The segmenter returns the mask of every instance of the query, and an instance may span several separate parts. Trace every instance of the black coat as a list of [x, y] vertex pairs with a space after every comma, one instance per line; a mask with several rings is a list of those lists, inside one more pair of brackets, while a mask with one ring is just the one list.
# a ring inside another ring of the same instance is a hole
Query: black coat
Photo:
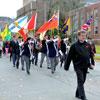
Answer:
[[29, 47], [29, 43], [25, 43], [24, 46], [23, 50], [24, 50], [22, 55], [24, 55], [28, 57], [29, 59], [30, 57], [30, 52]]
[[61, 49], [62, 53], [64, 53], [65, 55], [66, 51], [66, 43], [65, 45], [64, 40], [62, 40], [61, 43]]
[[[68, 57], [67, 58], [64, 66], [65, 70], [68, 70], [70, 65], [71, 60], [72, 60], [74, 65], [74, 69], [83, 68], [83, 69], [87, 69], [90, 65], [90, 59], [92, 55], [93, 57], [93, 55], [90, 44], [86, 42], [82, 43], [81, 43], [78, 41], [72, 45], [68, 54]], [[91, 63], [93, 63], [92, 61]]]
[[40, 52], [45, 53], [47, 53], [47, 47], [46, 40], [42, 40], [42, 49], [41, 47]]
[[12, 40], [10, 43], [10, 47], [12, 47], [12, 53], [19, 55], [20, 54], [20, 50], [18, 41], [17, 40], [15, 44], [15, 41]]

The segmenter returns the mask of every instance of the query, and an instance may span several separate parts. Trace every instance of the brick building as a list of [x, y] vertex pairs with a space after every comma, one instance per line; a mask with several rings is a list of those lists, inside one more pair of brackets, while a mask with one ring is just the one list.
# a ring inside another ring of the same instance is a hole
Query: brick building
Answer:
[[[91, 25], [91, 29], [88, 33], [88, 35], [92, 37], [95, 43], [100, 44], [100, 2], [96, 2], [98, 3], [95, 3], [91, 5], [84, 7], [71, 11], [71, 18], [72, 28], [72, 32], [73, 34], [77, 32], [77, 30], [80, 30], [81, 26], [88, 20], [91, 15], [92, 12], [94, 12], [94, 15], [93, 20]], [[47, 20], [48, 10], [51, 3], [51, 2], [52, 1], [50, 0], [24, 0], [23, 8], [19, 9], [17, 12], [17, 17], [21, 17], [22, 16], [27, 15], [29, 16], [29, 20], [33, 14], [37, 11], [38, 12], [38, 16], [37, 27], [38, 25], [37, 29], [38, 28]], [[55, 0], [53, 0], [54, 2], [52, 2], [53, 4], [55, 1]], [[96, 1], [98, 0], [94, 0]]]
[[100, 44], [100, 2], [98, 2], [94, 4], [87, 7], [80, 8], [76, 10], [73, 10], [71, 13], [71, 17], [72, 29], [72, 33], [78, 32], [76, 31], [81, 29], [79, 28], [83, 27], [81, 26], [84, 25], [91, 15], [92, 11], [93, 13], [93, 21], [92, 22], [90, 31], [88, 33], [89, 36], [91, 36], [96, 44]]

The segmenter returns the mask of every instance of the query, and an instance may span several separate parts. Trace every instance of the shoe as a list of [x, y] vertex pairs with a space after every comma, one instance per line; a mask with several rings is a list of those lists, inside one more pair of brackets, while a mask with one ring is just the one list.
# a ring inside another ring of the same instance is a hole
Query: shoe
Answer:
[[27, 74], [30, 75], [30, 73], [31, 72], [27, 71]]
[[83, 96], [80, 98], [83, 100], [87, 100], [87, 98]]
[[76, 98], [81, 99], [81, 96], [76, 96]]
[[47, 67], [47, 69], [52, 69], [49, 67]]
[[12, 66], [15, 67], [15, 65]]
[[50, 73], [54, 74], [54, 71], [53, 71]]
[[61, 62], [60, 67], [62, 67], [62, 63]]
[[37, 64], [34, 65], [37, 66]]
[[20, 70], [24, 71], [26, 69], [23, 68]]
[[20, 67], [16, 66], [17, 69]]
[[40, 65], [40, 68], [42, 68], [42, 65]]

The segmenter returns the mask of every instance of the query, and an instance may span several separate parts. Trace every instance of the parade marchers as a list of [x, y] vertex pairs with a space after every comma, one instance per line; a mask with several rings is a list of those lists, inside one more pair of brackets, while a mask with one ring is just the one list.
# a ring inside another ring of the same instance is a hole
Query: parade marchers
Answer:
[[[19, 60], [21, 60], [22, 69], [23, 71], [25, 70], [24, 61], [26, 64], [26, 71], [29, 76], [30, 72], [30, 69], [33, 63], [34, 64], [35, 64], [36, 67], [38, 63], [38, 56], [39, 52], [41, 52], [41, 56], [40, 67], [41, 69], [43, 67], [43, 63], [45, 56], [47, 60], [47, 68], [50, 69], [51, 69], [51, 73], [54, 74], [56, 70], [56, 66], [58, 65], [60, 59], [61, 65], [60, 63], [61, 68], [64, 63], [64, 68], [66, 71], [70, 68], [69, 67], [71, 60], [73, 61], [74, 67], [77, 77], [77, 83], [76, 97], [83, 100], [87, 100], [86, 97], [84, 88], [84, 84], [86, 79], [86, 76], [88, 68], [93, 69], [95, 63], [94, 62], [93, 55], [94, 57], [93, 45], [91, 48], [91, 42], [89, 43], [85, 41], [86, 39], [86, 32], [84, 31], [79, 31], [77, 36], [77, 40], [72, 45], [68, 54], [68, 38], [61, 39], [58, 37], [51, 37], [49, 40], [47, 35], [45, 35], [43, 40], [41, 41], [40, 42], [39, 37], [36, 33], [33, 38], [29, 37], [27, 39], [25, 42], [23, 41], [22, 37], [17, 38], [16, 36], [13, 36], [10, 42], [6, 40], [7, 41], [2, 41], [1, 37], [0, 40], [0, 56], [2, 60], [2, 53], [6, 55], [4, 56], [9, 56], [11, 61], [13, 62], [13, 67], [19, 68]], [[94, 46], [95, 48], [95, 45]]]

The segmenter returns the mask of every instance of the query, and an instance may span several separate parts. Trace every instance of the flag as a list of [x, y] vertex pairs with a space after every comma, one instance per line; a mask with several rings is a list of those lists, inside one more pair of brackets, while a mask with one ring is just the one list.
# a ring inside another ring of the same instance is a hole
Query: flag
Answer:
[[20, 37], [21, 34], [20, 33], [16, 33], [16, 36], [19, 37]]
[[11, 32], [16, 32], [17, 33], [22, 27], [23, 29], [23, 27], [27, 22], [28, 16], [25, 16], [20, 18], [14, 22], [10, 24], [9, 29]]
[[20, 32], [22, 36], [24, 40], [25, 42], [27, 38], [27, 33], [25, 29], [23, 28], [22, 27], [19, 31], [19, 34]]
[[64, 34], [69, 31], [69, 26], [70, 20], [69, 16], [65, 21], [61, 29], [61, 32]]
[[86, 23], [82, 26], [81, 30], [88, 31], [91, 25], [92, 20], [93, 16], [90, 16], [90, 17]]
[[1, 34], [3, 41], [4, 39], [7, 35], [8, 31], [8, 29], [7, 25], [6, 25], [4, 30]]
[[40, 34], [40, 40], [44, 40], [43, 39], [46, 33], [46, 31]]
[[71, 19], [70, 18], [70, 13], [69, 11], [69, 16], [68, 17], [65, 21], [61, 29], [61, 32], [64, 34], [69, 31], [70, 31], [70, 26], [71, 28], [70, 23]]
[[35, 13], [31, 19], [29, 21], [24, 27], [24, 29], [31, 30], [35, 30], [36, 28], [36, 23], [37, 17], [37, 13]]
[[8, 29], [7, 36], [4, 38], [9, 41], [10, 41], [12, 36], [12, 32], [9, 30]]
[[55, 13], [57, 14], [54, 14], [54, 16], [51, 16], [53, 17], [42, 26], [40, 28], [37, 32], [38, 33], [42, 33], [46, 31], [51, 29], [58, 28], [59, 20], [59, 13]]

